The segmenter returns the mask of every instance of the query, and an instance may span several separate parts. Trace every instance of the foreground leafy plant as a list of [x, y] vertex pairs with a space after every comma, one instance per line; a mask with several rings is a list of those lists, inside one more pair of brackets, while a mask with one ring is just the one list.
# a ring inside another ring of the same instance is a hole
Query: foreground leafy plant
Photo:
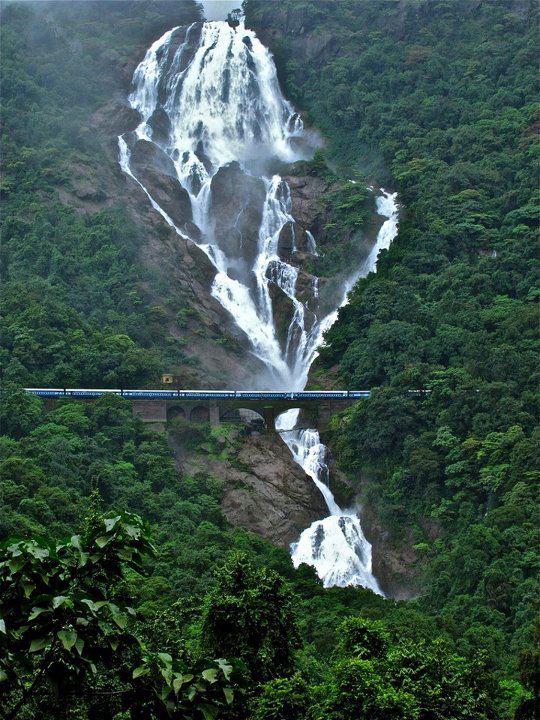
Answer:
[[[126, 570], [142, 572], [144, 556], [155, 553], [145, 524], [139, 516], [125, 512], [90, 516], [85, 532], [62, 543], [36, 539], [7, 542], [0, 552], [0, 680], [13, 701], [5, 716], [10, 720], [42, 689], [51, 690], [57, 696], [64, 696], [103, 669], [115, 667], [122, 652], [126, 652], [128, 658], [139, 658], [140, 663], [131, 673], [132, 683], [126, 681], [118, 692], [150, 709], [151, 716], [163, 716], [214, 719], [217, 715], [219, 706], [231, 703], [234, 695], [230, 680], [233, 666], [224, 659], [208, 662], [202, 660], [192, 668], [167, 653], [150, 653], [135, 633], [135, 611], [125, 601], [120, 583]], [[147, 674], [152, 682], [143, 686], [136, 681]]]

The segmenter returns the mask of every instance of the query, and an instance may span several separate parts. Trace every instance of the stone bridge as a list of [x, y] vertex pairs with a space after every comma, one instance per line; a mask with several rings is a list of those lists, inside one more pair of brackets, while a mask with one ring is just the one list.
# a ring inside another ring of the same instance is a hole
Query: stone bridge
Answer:
[[312, 400], [300, 400], [222, 399], [212, 399], [205, 402], [198, 399], [188, 400], [184, 399], [132, 400], [133, 412], [141, 417], [143, 421], [158, 430], [163, 430], [168, 422], [179, 416], [189, 422], [209, 422], [213, 427], [223, 423], [240, 423], [258, 425], [271, 432], [276, 431], [276, 418], [285, 411], [297, 408], [301, 410], [297, 427], [315, 427], [325, 430], [331, 416], [356, 400], [352, 398], [345, 397], [337, 399], [333, 398], [316, 402]]

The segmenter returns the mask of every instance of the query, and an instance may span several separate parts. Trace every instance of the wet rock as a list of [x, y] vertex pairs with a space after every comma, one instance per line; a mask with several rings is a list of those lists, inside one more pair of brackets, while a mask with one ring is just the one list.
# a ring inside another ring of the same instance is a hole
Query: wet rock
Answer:
[[295, 313], [295, 307], [292, 300], [279, 286], [274, 283], [270, 282], [268, 287], [272, 305], [275, 330], [282, 351], [285, 351], [289, 329]]
[[386, 596], [396, 600], [406, 600], [415, 598], [420, 594], [416, 569], [417, 557], [413, 547], [413, 540], [412, 536], [399, 543], [384, 526], [373, 510], [367, 506], [361, 508], [359, 512], [362, 528], [365, 536], [372, 545], [372, 564], [373, 572]]
[[296, 297], [312, 311], [316, 311], [318, 306], [318, 298], [319, 280], [314, 276], [301, 270], [299, 270], [296, 286]]
[[316, 236], [321, 232], [329, 218], [326, 213], [324, 204], [321, 200], [328, 191], [329, 183], [321, 178], [314, 176], [290, 176], [285, 178], [290, 187], [292, 206], [291, 213], [297, 223], [304, 231], [308, 230]]
[[203, 165], [208, 173], [211, 173], [212, 169], [212, 164], [205, 151], [203, 142], [199, 141], [195, 150], [195, 154], [200, 161]]
[[280, 232], [278, 240], [278, 254], [283, 260], [288, 260], [293, 252], [296, 243], [295, 224], [289, 220], [283, 227]]
[[193, 260], [193, 272], [195, 272], [197, 278], [209, 293], [211, 286], [216, 274], [216, 269], [204, 251], [195, 244], [188, 244], [186, 248], [188, 254]]
[[159, 173], [164, 174], [176, 179], [176, 172], [173, 161], [161, 148], [154, 143], [146, 140], [137, 140], [133, 143], [133, 136], [130, 136], [127, 140], [131, 153], [131, 167], [135, 176], [138, 177], [139, 173], [151, 170]]
[[160, 107], [155, 110], [150, 118], [149, 117], [148, 124], [152, 130], [152, 139], [156, 142], [164, 144], [167, 144], [169, 138], [171, 127], [170, 120], [165, 110]]
[[258, 251], [258, 237], [266, 194], [264, 182], [260, 179], [246, 174], [236, 161], [218, 169], [211, 182], [211, 195], [210, 212], [216, 241], [228, 257], [237, 258], [239, 262], [239, 271], [244, 273], [247, 279]]
[[313, 245], [314, 241], [310, 239], [305, 229], [299, 225], [295, 225], [295, 239], [296, 251], [292, 259], [297, 259], [301, 262], [306, 259], [300, 256], [304, 255], [309, 256], [313, 256]]
[[133, 147], [131, 151], [131, 168], [135, 176], [144, 186], [154, 199], [167, 214], [178, 228], [182, 230], [193, 220], [191, 202], [189, 195], [176, 178], [176, 172], [172, 161], [165, 152], [153, 143], [140, 139]]
[[105, 123], [110, 127], [111, 136], [115, 140], [118, 135], [132, 131], [141, 123], [141, 116], [139, 112], [128, 105], [126, 99], [118, 100], [114, 99], [95, 112], [90, 119], [89, 126], [93, 128]]
[[277, 433], [247, 437], [237, 456], [236, 467], [229, 463], [223, 463], [219, 474], [225, 481], [222, 509], [227, 519], [234, 525], [246, 528], [282, 547], [287, 547], [299, 538], [301, 532], [313, 522], [326, 516], [328, 512], [323, 498], [312, 481], [294, 461], [288, 448]]

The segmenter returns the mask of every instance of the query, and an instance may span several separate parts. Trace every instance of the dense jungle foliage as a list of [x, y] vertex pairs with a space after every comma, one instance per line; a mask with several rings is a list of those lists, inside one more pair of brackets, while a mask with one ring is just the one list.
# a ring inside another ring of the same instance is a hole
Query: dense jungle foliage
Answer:
[[427, 640], [415, 637], [407, 623], [391, 625], [351, 615], [339, 628], [339, 640], [329, 660], [320, 663], [301, 641], [298, 601], [287, 582], [272, 570], [258, 567], [243, 553], [232, 555], [216, 575], [214, 588], [205, 594], [178, 601], [156, 613], [136, 615], [132, 590], [140, 580], [146, 561], [156, 553], [142, 518], [127, 512], [100, 514], [93, 508], [78, 533], [61, 542], [50, 539], [12, 540], [0, 550], [0, 616], [0, 681], [3, 692], [2, 715], [6, 720], [43, 718], [157, 719], [178, 718], [283, 720], [365, 718], [385, 720], [479, 719], [495, 717], [493, 678], [481, 661], [464, 662], [443, 638]]
[[[179, 357], [170, 357], [162, 317], [143, 288], [148, 276], [137, 257], [143, 237], [122, 206], [81, 214], [60, 199], [60, 192], [73, 191], [73, 177], [78, 167], [93, 168], [104, 162], [104, 150], [88, 122], [95, 110], [127, 87], [121, 68], [125, 62], [142, 54], [151, 40], [172, 26], [200, 19], [199, 10], [194, 2], [85, 2], [8, 3], [2, 9], [2, 176], [0, 189], [2, 205], [0, 263], [1, 279], [0, 366], [4, 383], [12, 382], [20, 386], [69, 385], [139, 386], [159, 376], [161, 369]], [[100, 193], [98, 172], [90, 192]]]
[[[400, 3], [351, 1], [283, 2], [278, 7], [256, 0], [246, 2], [248, 21], [266, 37], [277, 58], [285, 92], [327, 136], [326, 162], [340, 165], [343, 173], [362, 172], [370, 179], [385, 172], [389, 186], [398, 191], [402, 209], [399, 234], [390, 251], [381, 255], [376, 273], [358, 283], [328, 336], [314, 379], [334, 373], [339, 386], [377, 389], [369, 402], [359, 403], [334, 421], [332, 443], [343, 469], [363, 480], [364, 496], [398, 537], [403, 529], [413, 527], [417, 553], [424, 559], [426, 592], [420, 603], [452, 624], [460, 649], [483, 648], [498, 667], [512, 671], [518, 657], [531, 643], [538, 589], [538, 293], [538, 88], [535, 60], [538, 35], [536, 3], [505, 1], [472, 3], [468, 0]], [[427, 396], [409, 395], [411, 389], [429, 389]]]
[[[245, 531], [228, 527], [219, 509], [221, 481], [204, 473], [180, 478], [165, 438], [145, 429], [124, 399], [109, 396], [89, 405], [64, 401], [47, 410], [39, 399], [14, 391], [5, 396], [1, 409], [2, 436], [0, 446], [1, 536], [6, 539], [0, 552], [0, 618], [0, 685], [6, 698], [2, 711], [5, 718], [110, 718], [213, 717], [265, 719], [351, 717], [412, 718], [485, 718], [510, 716], [505, 712], [528, 698], [520, 684], [495, 675], [485, 654], [464, 661], [442, 623], [409, 604], [386, 601], [364, 589], [323, 589], [309, 567], [294, 572], [288, 554]], [[229, 428], [211, 429], [203, 424], [182, 432], [182, 441], [194, 451], [218, 454], [239, 440]], [[100, 516], [100, 507], [122, 509]], [[71, 700], [58, 707], [56, 693]], [[193, 698], [189, 687], [200, 675]]]
[[[180, 477], [167, 439], [144, 428], [121, 398], [50, 406], [15, 389], [25, 385], [140, 385], [156, 377], [166, 355], [162, 326], [143, 289], [145, 278], [137, 259], [143, 238], [121, 208], [82, 215], [58, 199], [76, 163], [94, 162], [101, 148], [82, 123], [119, 88], [118, 67], [166, 29], [199, 17], [194, 2], [11, 3], [2, 9], [3, 139], [0, 353], [5, 393], [0, 410], [0, 582], [0, 718], [114, 720], [165, 718], [284, 720], [372, 719], [465, 720], [533, 718], [538, 663], [531, 631], [534, 598], [534, 385], [532, 260], [535, 225], [530, 204], [535, 175], [531, 145], [535, 138], [533, 55], [534, 25], [524, 3], [413, 2], [411, 17], [387, 2], [287, 2], [246, 5], [250, 22], [277, 29], [272, 41], [287, 93], [328, 137], [326, 159], [347, 177], [367, 174], [399, 190], [404, 209], [398, 241], [379, 264], [380, 274], [359, 283], [322, 357], [326, 375], [332, 367], [340, 383], [381, 386], [375, 397], [335, 421], [334, 447], [351, 475], [372, 478], [365, 494], [395, 534], [412, 525], [418, 555], [424, 557], [426, 594], [417, 601], [395, 604], [360, 588], [323, 590], [309, 567], [293, 571], [288, 553], [243, 530], [231, 528], [220, 514], [221, 480], [204, 473]], [[171, 427], [195, 453], [222, 453], [239, 440], [201, 424], [188, 439], [184, 429]], [[319, 33], [329, 43], [322, 60], [296, 56]], [[409, 397], [404, 391], [422, 386], [434, 390], [428, 398]], [[284, 30], [284, 15], [299, 27]]]

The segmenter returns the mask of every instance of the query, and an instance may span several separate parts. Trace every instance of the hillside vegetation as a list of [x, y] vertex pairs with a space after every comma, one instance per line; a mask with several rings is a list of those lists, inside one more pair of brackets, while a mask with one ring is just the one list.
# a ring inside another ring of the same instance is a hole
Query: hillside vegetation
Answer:
[[[382, 253], [376, 272], [358, 283], [329, 333], [313, 378], [334, 374], [338, 386], [378, 389], [369, 402], [360, 403], [335, 419], [331, 440], [343, 468], [356, 478], [371, 478], [361, 484], [365, 503], [376, 507], [385, 526], [392, 529], [397, 543], [412, 526], [417, 553], [424, 558], [424, 607], [450, 622], [463, 650], [481, 646], [497, 665], [509, 669], [531, 642], [537, 587], [538, 395], [538, 235], [538, 89], [534, 58], [538, 28], [535, 2], [356, 2], [283, 2], [278, 6], [247, 0], [247, 19], [263, 34], [276, 54], [286, 93], [327, 136], [326, 159], [346, 172], [385, 172], [389, 186], [398, 191], [402, 209], [399, 234], [389, 252]], [[408, 389], [428, 389], [426, 397], [407, 395]]]
[[[423, 597], [409, 602], [387, 601], [362, 588], [324, 590], [309, 567], [294, 570], [288, 552], [226, 522], [220, 507], [224, 481], [208, 472], [180, 473], [174, 450], [234, 462], [233, 450], [242, 440], [237, 428], [170, 425], [167, 437], [148, 431], [121, 397], [104, 397], [91, 404], [60, 400], [53, 406], [19, 391], [25, 385], [143, 386], [172, 364], [186, 364], [181, 338], [171, 338], [140, 258], [145, 232], [121, 204], [82, 213], [61, 192], [72, 193], [74, 167], [98, 167], [105, 153], [89, 119], [116, 93], [125, 94], [132, 66], [153, 39], [170, 27], [199, 18], [196, 3], [186, 1], [8, 3], [2, 10], [3, 142], [0, 352], [3, 392], [0, 416], [0, 716], [6, 720], [215, 720], [533, 720], [538, 677], [532, 630], [535, 595], [535, 395], [536, 387], [534, 258], [535, 20], [527, 3], [311, 1], [246, 2], [247, 19], [274, 51], [286, 94], [327, 137], [324, 160], [344, 182], [351, 176], [380, 180], [399, 191], [403, 209], [399, 238], [379, 262], [378, 273], [359, 283], [331, 332], [317, 368], [324, 381], [379, 388], [371, 399], [334, 418], [331, 441], [337, 458], [399, 544], [412, 527], [422, 575]], [[327, 199], [348, 218], [327, 231], [328, 244], [364, 216], [361, 191]], [[171, 298], [182, 327], [197, 320]], [[340, 264], [343, 250], [328, 247], [322, 262]], [[430, 388], [429, 397], [409, 397], [404, 390]], [[327, 173], [318, 156], [312, 172]]]

